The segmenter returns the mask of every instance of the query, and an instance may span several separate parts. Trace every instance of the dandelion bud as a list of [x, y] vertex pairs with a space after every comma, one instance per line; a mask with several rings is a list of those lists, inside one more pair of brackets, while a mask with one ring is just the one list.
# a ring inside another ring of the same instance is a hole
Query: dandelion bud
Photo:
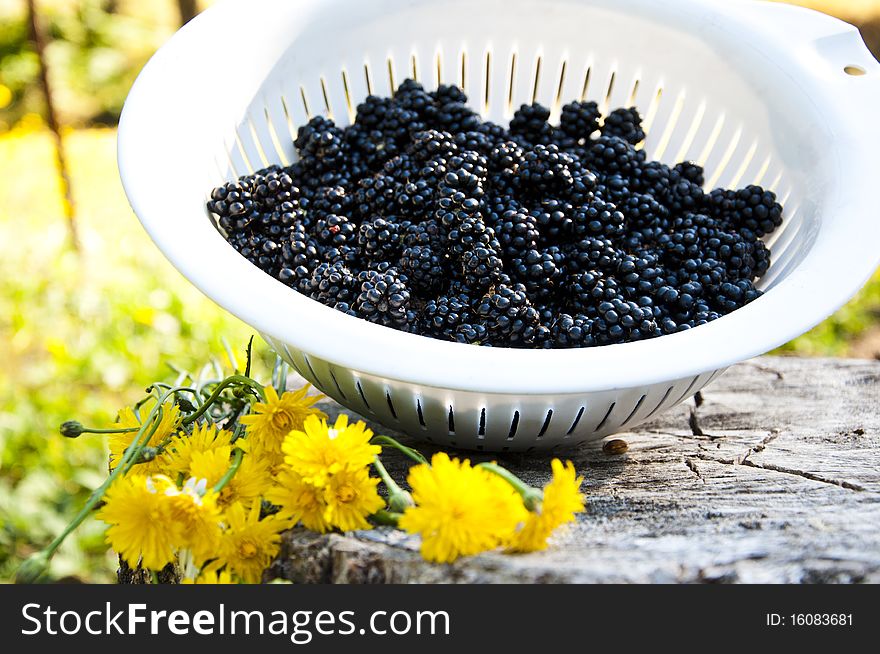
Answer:
[[68, 438], [77, 438], [83, 433], [84, 429], [83, 425], [79, 421], [70, 420], [61, 424], [60, 429], [61, 435]]
[[32, 555], [21, 564], [16, 571], [14, 579], [16, 584], [34, 584], [47, 572], [49, 565], [49, 554], [43, 550]]
[[405, 509], [415, 506], [414, 501], [410, 493], [402, 489], [401, 491], [390, 495], [388, 502], [389, 511], [396, 513], [403, 513]]

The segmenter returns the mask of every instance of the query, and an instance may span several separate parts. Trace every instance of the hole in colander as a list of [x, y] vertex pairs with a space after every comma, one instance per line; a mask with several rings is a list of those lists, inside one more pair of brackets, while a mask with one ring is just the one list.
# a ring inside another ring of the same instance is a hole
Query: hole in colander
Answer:
[[571, 426], [567, 432], [566, 431], [566, 436], [571, 435], [576, 428], [585, 410], [585, 407], [581, 406]]
[[396, 84], [394, 75], [393, 64], [393, 60], [389, 57], [387, 60], [387, 70], [390, 90], [389, 95], [393, 95], [396, 88]]
[[843, 70], [847, 74], [851, 76], [862, 76], [867, 74], [867, 71], [863, 66], [853, 64], [845, 66]]
[[479, 423], [478, 436], [483, 437], [485, 436], [486, 411], [485, 407], [481, 409], [480, 421]]
[[419, 423], [422, 428], [426, 428], [426, 424], [424, 418], [421, 405], [420, 400], [417, 399], [417, 411]]
[[600, 423], [596, 427], [593, 431], [597, 431], [603, 427], [610, 416], [614, 408], [615, 408], [616, 402], [612, 402], [607, 412]]
[[337, 390], [343, 399], [347, 399], [345, 393], [342, 389], [335, 375], [331, 368], [329, 372], [332, 379]]
[[647, 395], [642, 395], [631, 412], [621, 425], [622, 426], [626, 425], [634, 416], [644, 401]]
[[386, 398], [389, 409], [395, 421], [398, 417], [389, 392], [386, 391]]
[[360, 381], [356, 381], [356, 387], [361, 398], [368, 410], [372, 410], [366, 398], [364, 392], [360, 383]]
[[448, 415], [448, 430], [450, 434], [454, 434], [455, 430], [454, 413], [453, 408], [450, 404]]
[[544, 422], [537, 436], [538, 439], [542, 438], [546, 432], [549, 427], [551, 419], [552, 419], [553, 411], [552, 409], [549, 409]]
[[520, 416], [519, 411], [515, 411], [513, 417], [509, 433], [507, 439], [512, 440], [515, 436], [518, 427], [519, 421]]

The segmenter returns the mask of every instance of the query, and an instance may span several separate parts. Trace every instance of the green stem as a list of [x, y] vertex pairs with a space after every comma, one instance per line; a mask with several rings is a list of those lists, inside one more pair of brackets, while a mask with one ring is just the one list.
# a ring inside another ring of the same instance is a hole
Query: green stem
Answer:
[[414, 502], [410, 493], [401, 488], [390, 475], [378, 456], [374, 458], [373, 464], [383, 482], [386, 486], [389, 494], [388, 505], [391, 510], [397, 512], [401, 512], [406, 508], [414, 506]]
[[427, 460], [421, 453], [414, 449], [406, 446], [400, 443], [396, 440], [390, 437], [382, 435], [372, 437], [371, 443], [387, 445], [398, 450], [410, 458], [418, 463], [427, 464]]
[[400, 513], [384, 510], [380, 510], [371, 516], [371, 517], [374, 522], [380, 525], [384, 525], [396, 527], [398, 526], [399, 519], [402, 517], [402, 513]]
[[52, 557], [68, 535], [78, 527], [90, 514], [92, 510], [103, 497], [104, 493], [117, 478], [128, 471], [139, 456], [141, 451], [155, 432], [161, 420], [162, 412], [161, 405], [157, 404], [146, 421], [141, 426], [138, 431], [138, 435], [133, 440], [134, 445], [127, 448], [121, 460], [103, 483], [92, 493], [84, 506], [64, 529], [49, 545], [45, 550], [48, 557]]
[[236, 474], [242, 462], [244, 451], [239, 448], [235, 448], [232, 464], [229, 469], [219, 481], [214, 485], [213, 490], [214, 492], [219, 494], [222, 490]]
[[85, 427], [81, 427], [81, 433], [106, 434], [117, 433], [121, 433], [136, 432], [140, 430], [140, 427], [122, 428], [114, 428], [96, 429]]
[[476, 467], [482, 468], [500, 477], [506, 481], [522, 496], [524, 503], [529, 510], [533, 510], [539, 505], [543, 498], [543, 494], [541, 490], [530, 486], [506, 469], [493, 462], [485, 462], [477, 465]]
[[190, 424], [203, 415], [208, 408], [220, 395], [226, 388], [235, 385], [247, 386], [253, 390], [265, 401], [265, 396], [263, 388], [256, 382], [248, 377], [241, 375], [233, 375], [220, 382], [208, 398], [204, 402], [198, 410], [183, 420], [182, 425]]

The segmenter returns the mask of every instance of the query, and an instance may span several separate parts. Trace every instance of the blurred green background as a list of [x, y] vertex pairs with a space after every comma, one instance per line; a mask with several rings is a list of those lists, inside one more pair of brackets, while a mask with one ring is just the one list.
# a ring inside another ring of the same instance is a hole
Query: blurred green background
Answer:
[[[39, 81], [41, 64], [32, 40], [26, 0], [0, 0], [0, 362], [0, 580], [8, 578], [20, 559], [45, 545], [60, 529], [106, 472], [106, 446], [100, 437], [65, 440], [56, 433], [59, 424], [70, 417], [98, 427], [113, 421], [117, 408], [136, 399], [145, 384], [171, 375], [170, 364], [191, 370], [223, 351], [221, 337], [240, 349], [252, 331], [199, 294], [161, 257], [131, 213], [118, 180], [115, 161], [115, 124], [130, 85], [147, 59], [189, 16], [211, 3], [207, 0], [36, 0], [36, 14], [46, 39], [45, 58], [68, 165], [80, 253], [72, 251], [65, 216], [64, 186], [57, 173], [53, 132], [47, 128], [47, 107]], [[856, 298], [818, 328], [781, 349], [790, 354], [880, 357], [880, 274]], [[108, 581], [114, 579], [115, 563], [103, 542], [100, 524], [88, 521], [54, 558], [51, 574], [58, 580]], [[880, 53], [880, 0], [817, 0], [801, 2], [858, 24], [875, 53]]]

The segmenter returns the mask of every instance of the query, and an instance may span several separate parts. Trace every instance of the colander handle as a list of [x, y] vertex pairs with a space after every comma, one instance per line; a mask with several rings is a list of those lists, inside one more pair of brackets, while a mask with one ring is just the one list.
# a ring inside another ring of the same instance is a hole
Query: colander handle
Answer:
[[754, 22], [754, 28], [771, 33], [773, 38], [800, 55], [816, 59], [816, 74], [827, 73], [844, 80], [849, 76], [861, 76], [869, 73], [880, 74], [880, 66], [865, 44], [857, 28], [849, 23], [815, 10], [784, 4], [749, 0], [749, 14]]

